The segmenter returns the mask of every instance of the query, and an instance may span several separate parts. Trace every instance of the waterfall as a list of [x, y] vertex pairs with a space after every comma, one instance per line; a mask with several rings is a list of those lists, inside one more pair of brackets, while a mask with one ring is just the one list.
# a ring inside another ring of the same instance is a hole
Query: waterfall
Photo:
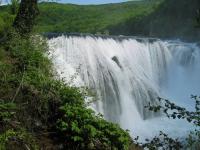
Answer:
[[[186, 106], [191, 105], [190, 101], [181, 99], [179, 98], [189, 99], [190, 94], [200, 94], [200, 81], [199, 77], [200, 73], [200, 49], [196, 44], [184, 43], [177, 41], [162, 41], [158, 39], [138, 38], [130, 38], [132, 37], [123, 38], [84, 36], [74, 36], [61, 36], [49, 39], [50, 54], [56, 70], [61, 78], [75, 86], [83, 87], [88, 87], [90, 92], [94, 94], [95, 100], [92, 106], [96, 111], [102, 113], [107, 120], [118, 123], [124, 128], [127, 128], [138, 135], [152, 136], [152, 132], [166, 129], [173, 132], [175, 124], [170, 122], [159, 113], [153, 113], [144, 107], [149, 103], [153, 104], [157, 104], [156, 97], [162, 97], [176, 99], [179, 105]], [[179, 132], [186, 132], [187, 125], [184, 127]], [[176, 124], [183, 123], [180, 121], [176, 121]], [[151, 128], [151, 132], [147, 131], [148, 127]], [[166, 126], [171, 124], [171, 127]]]

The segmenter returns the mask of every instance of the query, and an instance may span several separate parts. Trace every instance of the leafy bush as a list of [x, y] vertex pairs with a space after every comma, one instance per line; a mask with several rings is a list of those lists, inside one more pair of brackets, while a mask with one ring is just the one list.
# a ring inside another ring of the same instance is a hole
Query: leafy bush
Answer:
[[95, 115], [93, 111], [87, 108], [84, 101], [85, 95], [79, 88], [71, 87], [60, 80], [55, 80], [55, 72], [51, 69], [52, 65], [50, 61], [47, 57], [48, 49], [46, 42], [42, 37], [35, 35], [28, 37], [22, 37], [13, 31], [9, 35], [9, 39], [0, 49], [0, 65], [2, 69], [0, 71], [1, 78], [0, 79], [1, 84], [0, 87], [0, 99], [2, 99], [2, 103], [0, 105], [0, 116], [1, 120], [8, 121], [10, 125], [8, 125], [2, 130], [2, 134], [10, 135], [11, 130], [15, 132], [12, 136], [16, 134], [20, 136], [20, 129], [24, 127], [27, 131], [32, 132], [36, 135], [44, 132], [54, 139], [56, 138], [58, 142], [62, 144], [65, 148], [71, 149], [75, 148], [86, 149], [120, 149], [118, 150], [128, 149], [130, 142], [130, 138], [128, 133], [124, 131], [117, 125], [109, 123], [100, 117]]
[[65, 148], [78, 149], [102, 149], [100, 150], [107, 149], [112, 149], [125, 150], [129, 148], [130, 144], [130, 139], [129, 134], [121, 129], [118, 125], [106, 122], [104, 119], [99, 116], [95, 116], [94, 112], [93, 111], [82, 106], [65, 104], [65, 105], [60, 107], [62, 114], [61, 118], [57, 120], [57, 128], [59, 132], [58, 135], [59, 135], [61, 140], [63, 140], [64, 146]]

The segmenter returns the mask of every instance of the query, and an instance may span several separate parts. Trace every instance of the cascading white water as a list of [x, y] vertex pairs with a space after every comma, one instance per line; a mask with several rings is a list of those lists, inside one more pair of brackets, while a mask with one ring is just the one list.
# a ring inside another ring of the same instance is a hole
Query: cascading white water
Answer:
[[[149, 138], [153, 136], [161, 130], [176, 135], [181, 133], [182, 135], [187, 133], [190, 127], [187, 123], [182, 120], [176, 121], [170, 120], [158, 114], [153, 113], [144, 108], [148, 103], [155, 104], [157, 103], [156, 99], [158, 96], [175, 99], [180, 105], [188, 107], [192, 102], [188, 100], [191, 93], [192, 94], [200, 94], [200, 81], [199, 77], [200, 73], [200, 48], [194, 44], [190, 44], [178, 42], [170, 42], [152, 39], [114, 38], [107, 38], [87, 36], [60, 36], [60, 37], [49, 39], [50, 54], [57, 72], [60, 76], [65, 78], [66, 82], [71, 82], [71, 78], [75, 75], [76, 79], [72, 81], [75, 86], [87, 86], [96, 96], [97, 101], [93, 104], [93, 108], [97, 111], [102, 113], [106, 119], [118, 123], [124, 128], [130, 130], [132, 135], [138, 135], [144, 138]], [[184, 126], [178, 126], [184, 122]]]

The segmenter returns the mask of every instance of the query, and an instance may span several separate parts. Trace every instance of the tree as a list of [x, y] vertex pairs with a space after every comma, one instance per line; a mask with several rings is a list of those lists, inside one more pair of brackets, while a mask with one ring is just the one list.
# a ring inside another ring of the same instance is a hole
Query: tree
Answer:
[[196, 15], [197, 28], [198, 27], [200, 27], [200, 9], [198, 9]]
[[20, 7], [19, 5], [19, 10], [15, 19], [13, 25], [17, 32], [18, 32], [22, 35], [27, 34], [31, 32], [34, 24], [35, 22], [35, 20], [39, 13], [38, 7], [37, 5], [38, 1], [36, 0], [21, 0]]

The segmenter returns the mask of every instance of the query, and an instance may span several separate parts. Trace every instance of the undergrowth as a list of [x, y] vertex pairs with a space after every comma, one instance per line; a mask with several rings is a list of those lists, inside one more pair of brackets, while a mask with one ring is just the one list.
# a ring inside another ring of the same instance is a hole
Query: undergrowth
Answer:
[[0, 149], [13, 149], [13, 145], [17, 149], [38, 149], [41, 145], [41, 136], [52, 140], [53, 142], [54, 149], [88, 149], [120, 149], [118, 150], [128, 149], [131, 143], [129, 134], [117, 125], [107, 122], [99, 114], [98, 116], [90, 109], [88, 109], [84, 101], [85, 95], [78, 88], [69, 86], [62, 81], [55, 79], [55, 74], [52, 69], [51, 61], [47, 58], [48, 48], [45, 40], [41, 37], [37, 35], [30, 35], [26, 37], [22, 37], [13, 31], [6, 35], [6, 39], [0, 46], [0, 111]]

